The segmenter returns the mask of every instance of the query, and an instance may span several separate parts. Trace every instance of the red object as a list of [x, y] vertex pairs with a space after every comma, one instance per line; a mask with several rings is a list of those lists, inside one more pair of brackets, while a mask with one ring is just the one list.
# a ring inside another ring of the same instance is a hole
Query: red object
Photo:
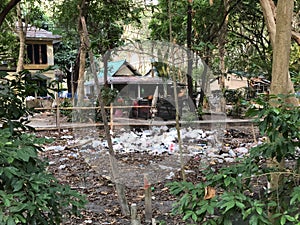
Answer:
[[145, 176], [144, 178], [144, 189], [146, 189], [150, 188], [150, 183], [149, 183], [147, 178]]

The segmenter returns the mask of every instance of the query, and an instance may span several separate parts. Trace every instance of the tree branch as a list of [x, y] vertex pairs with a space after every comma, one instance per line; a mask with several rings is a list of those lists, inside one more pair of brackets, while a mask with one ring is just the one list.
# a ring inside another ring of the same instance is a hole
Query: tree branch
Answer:
[[0, 15], [0, 28], [6, 16], [12, 8], [16, 6], [21, 0], [11, 0], [6, 6], [3, 10]]
[[296, 40], [296, 42], [300, 47], [300, 33], [293, 31], [292, 32], [292, 38], [295, 42]]

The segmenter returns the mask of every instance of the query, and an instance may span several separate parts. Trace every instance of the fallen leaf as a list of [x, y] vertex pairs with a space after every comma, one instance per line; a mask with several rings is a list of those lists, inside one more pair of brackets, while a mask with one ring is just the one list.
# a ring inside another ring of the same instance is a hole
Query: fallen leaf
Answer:
[[204, 199], [207, 200], [212, 198], [215, 197], [216, 193], [215, 195], [216, 190], [212, 187], [208, 186], [206, 187], [205, 188], [205, 194]]

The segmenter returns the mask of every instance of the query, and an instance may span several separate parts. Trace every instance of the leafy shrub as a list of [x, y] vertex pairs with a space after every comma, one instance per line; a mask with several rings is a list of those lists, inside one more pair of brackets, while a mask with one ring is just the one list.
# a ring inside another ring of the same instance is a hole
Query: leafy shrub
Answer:
[[0, 76], [0, 122], [3, 128], [10, 128], [11, 132], [13, 132], [13, 129], [17, 127], [19, 128], [26, 129], [25, 122], [19, 119], [30, 114], [30, 110], [26, 108], [25, 103], [25, 99], [28, 94], [33, 91], [36, 90], [37, 86], [32, 84], [33, 85], [27, 85], [29, 77], [28, 75], [28, 71], [23, 71], [21, 74], [13, 75], [12, 79], [7, 79], [7, 73], [1, 73]]
[[[101, 94], [104, 106], [108, 106], [115, 101], [116, 98], [118, 94], [118, 91], [116, 89], [112, 89], [108, 87], [103, 87], [101, 90]], [[102, 118], [101, 109], [97, 109], [95, 113], [95, 120], [98, 121], [103, 121]], [[110, 119], [110, 110], [105, 110], [108, 120]], [[96, 106], [99, 107], [100, 105], [97, 99], [96, 104]]]
[[61, 224], [64, 213], [79, 215], [79, 210], [84, 204], [84, 197], [75, 191], [71, 190], [70, 187], [61, 185], [52, 174], [48, 173], [46, 168], [47, 164], [39, 158], [37, 150], [40, 149], [39, 145], [45, 142], [45, 139], [37, 139], [34, 135], [24, 134], [13, 136], [8, 129], [0, 129], [0, 149], [1, 153], [0, 158], [0, 210], [0, 224], [7, 224], [11, 225], [16, 224]]
[[[243, 158], [232, 164], [217, 170], [210, 167], [203, 171], [203, 182], [196, 184], [189, 182], [178, 182], [168, 183], [171, 193], [179, 198], [174, 208], [174, 213], [178, 213], [183, 215], [183, 219], [198, 224], [209, 225], [223, 224], [227, 225], [234, 224], [256, 224], [269, 225], [300, 224], [300, 211], [299, 207], [300, 203], [300, 175], [299, 171], [300, 159], [299, 153], [300, 127], [300, 117], [299, 108], [291, 105], [285, 104], [285, 100], [281, 95], [277, 98], [271, 97], [272, 101], [277, 101], [278, 104], [271, 104], [263, 99], [258, 99], [259, 108], [254, 107], [249, 110], [249, 115], [255, 116], [258, 123], [261, 134], [268, 136], [268, 141], [251, 149], [249, 156]], [[268, 188], [268, 179], [275, 174], [280, 175], [279, 186], [275, 189]], [[285, 167], [275, 166], [270, 167], [267, 162], [271, 159], [277, 159], [278, 162], [289, 160], [289, 164]], [[209, 188], [213, 189], [217, 193], [209, 196], [207, 192]]]
[[[70, 121], [72, 120], [72, 110], [65, 109], [61, 109], [60, 112], [62, 115], [67, 117], [69, 122]], [[71, 107], [73, 106], [71, 100], [67, 98], [65, 98], [65, 100], [64, 98], [62, 102], [61, 102], [59, 107], [61, 108], [62, 107]]]
[[22, 116], [31, 113], [24, 104], [27, 93], [36, 87], [32, 87], [30, 83], [26, 83], [27, 73], [23, 72], [14, 77], [15, 79], [10, 80], [5, 77], [6, 74], [2, 74], [0, 81], [0, 121], [2, 125], [0, 129], [0, 224], [7, 225], [24, 224], [28, 225], [43, 224], [48, 225], [61, 223], [65, 214], [72, 215], [79, 215], [79, 209], [83, 207], [85, 202], [85, 197], [58, 182], [54, 176], [47, 171], [47, 163], [38, 157], [38, 151], [42, 149], [41, 145], [47, 140], [45, 139], [37, 138], [33, 135], [22, 133], [20, 128], [24, 129], [28, 128], [23, 120], [21, 120]]
[[245, 110], [245, 105], [242, 103], [245, 102], [247, 99], [247, 89], [243, 88], [238, 88], [240, 89], [231, 89], [225, 90], [224, 95], [225, 99], [227, 104], [232, 104], [233, 107], [227, 111], [227, 114], [230, 116], [242, 117], [246, 109]]

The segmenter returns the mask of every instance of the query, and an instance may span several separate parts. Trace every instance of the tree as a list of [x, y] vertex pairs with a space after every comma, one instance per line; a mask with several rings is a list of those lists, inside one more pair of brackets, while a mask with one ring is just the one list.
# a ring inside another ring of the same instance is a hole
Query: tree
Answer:
[[84, 78], [86, 63], [86, 57], [87, 49], [86, 40], [87, 38], [84, 32], [83, 28], [82, 19], [85, 18], [85, 17], [87, 13], [86, 5], [86, 1], [85, 0], [81, 0], [83, 1], [78, 6], [79, 11], [78, 22], [78, 30], [80, 38], [79, 56], [79, 63], [78, 82], [78, 87], [77, 91], [78, 95], [78, 103], [81, 104], [82, 104], [85, 96], [84, 91]]
[[16, 9], [17, 7], [17, 29], [16, 29], [19, 39], [20, 44], [19, 47], [19, 54], [18, 59], [16, 73], [21, 72], [24, 68], [25, 49], [25, 44], [27, 29], [28, 25], [27, 22], [23, 23], [22, 13], [21, 11], [21, 7], [20, 3], [18, 3]]
[[[8, 79], [6, 73], [1, 73], [0, 78], [0, 122], [2, 126], [0, 128], [0, 149], [1, 153], [0, 162], [0, 223], [4, 225], [26, 224], [40, 224], [59, 225], [63, 220], [63, 216], [80, 215], [79, 209], [84, 207], [86, 198], [66, 185], [62, 185], [47, 169], [48, 164], [41, 157], [38, 152], [42, 150], [42, 144], [48, 141], [45, 139], [40, 139], [29, 133], [21, 132], [30, 129], [22, 117], [27, 116], [32, 112], [25, 106], [25, 99], [32, 90], [37, 90], [35, 85], [30, 84], [31, 80], [27, 70], [14, 75], [14, 79]], [[69, 213], [64, 213], [66, 209]]]
[[[282, 1], [278, 1], [277, 9], [273, 1], [260, 0], [263, 9], [264, 15], [268, 25], [268, 28], [273, 49], [273, 58], [272, 75], [271, 90], [271, 94], [284, 94], [286, 95], [294, 93], [294, 89], [293, 84], [290, 77], [289, 69], [289, 65], [291, 44], [291, 39], [292, 29], [291, 25], [294, 6], [294, 0]], [[299, 103], [296, 98], [288, 98], [293, 104], [298, 105]], [[276, 24], [275, 21], [275, 9], [276, 11]]]
[[[78, 27], [78, 32], [80, 39], [80, 44], [77, 63], [76, 63], [79, 67], [78, 71], [78, 86], [77, 90], [78, 94], [78, 102], [82, 102], [84, 93], [83, 92], [84, 72], [86, 69], [86, 61], [90, 65], [96, 85], [98, 86], [98, 81], [96, 67], [94, 63], [94, 54], [100, 57], [105, 54], [103, 60], [105, 65], [109, 59], [105, 57], [107, 55], [106, 52], [122, 43], [121, 37], [123, 30], [121, 25], [123, 22], [127, 23], [131, 21], [138, 21], [138, 12], [132, 2], [127, 0], [118, 1], [118, 4], [112, 4], [111, 2], [95, 1], [81, 0], [83, 1], [70, 1], [65, 5], [64, 3], [58, 6], [59, 11], [57, 17], [58, 21], [67, 28], [71, 28], [72, 33], [75, 30], [71, 20], [77, 21]], [[106, 132], [106, 136], [109, 146], [110, 163], [115, 184], [122, 212], [125, 216], [129, 214], [129, 210], [125, 195], [124, 186], [118, 182], [118, 174], [116, 160], [114, 154], [108, 125], [102, 97], [102, 90], [97, 86], [96, 89], [96, 97], [101, 107], [102, 118], [104, 123], [104, 128]], [[86, 60], [86, 53], [89, 52], [89, 61]], [[76, 4], [78, 8], [73, 8]], [[73, 79], [75, 83], [77, 80]], [[105, 70], [107, 71], [106, 65]]]
[[[293, 11], [294, 7], [294, 0], [289, 0], [285, 1], [279, 0], [277, 5], [276, 14], [276, 25], [274, 28], [274, 5], [272, 4], [273, 8], [267, 6], [271, 6], [263, 1], [261, 1], [262, 5], [264, 7], [264, 14], [269, 22], [270, 38], [272, 43], [273, 49], [273, 56], [272, 77], [270, 93], [276, 95], [287, 95], [294, 94], [294, 89], [293, 84], [291, 80], [289, 69], [289, 65], [291, 44], [291, 34], [292, 30], [291, 28]], [[270, 189], [278, 189], [280, 185], [281, 176], [277, 174], [272, 174], [270, 181]], [[276, 167], [278, 164], [282, 171], [285, 167], [285, 157], [278, 162], [277, 159], [270, 159], [269, 167]], [[294, 95], [286, 99], [287, 102], [297, 106], [299, 105], [299, 101]], [[278, 102], [274, 103], [278, 105]]]

